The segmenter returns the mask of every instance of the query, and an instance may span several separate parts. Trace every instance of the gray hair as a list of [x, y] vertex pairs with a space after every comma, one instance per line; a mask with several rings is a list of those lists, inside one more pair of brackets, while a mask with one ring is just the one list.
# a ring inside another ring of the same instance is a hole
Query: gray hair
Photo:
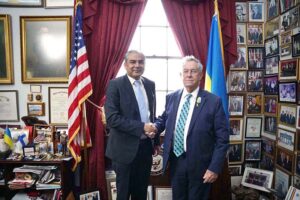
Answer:
[[125, 55], [124, 59], [126, 63], [128, 60], [128, 56], [133, 53], [140, 54], [144, 57], [144, 61], [145, 59], [145, 57], [143, 53], [136, 50], [129, 50]]
[[200, 72], [202, 72], [203, 68], [203, 66], [201, 62], [196, 58], [192, 55], [187, 56], [183, 57], [182, 61], [183, 65], [182, 64], [183, 68], [187, 62], [192, 61], [196, 62], [199, 68]]

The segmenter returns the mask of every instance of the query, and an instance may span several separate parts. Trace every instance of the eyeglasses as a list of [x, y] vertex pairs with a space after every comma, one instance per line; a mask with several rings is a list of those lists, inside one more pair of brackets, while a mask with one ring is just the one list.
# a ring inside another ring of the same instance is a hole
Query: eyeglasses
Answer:
[[200, 72], [199, 71], [198, 69], [192, 69], [190, 70], [183, 70], [183, 75], [187, 75], [190, 74], [194, 75]]

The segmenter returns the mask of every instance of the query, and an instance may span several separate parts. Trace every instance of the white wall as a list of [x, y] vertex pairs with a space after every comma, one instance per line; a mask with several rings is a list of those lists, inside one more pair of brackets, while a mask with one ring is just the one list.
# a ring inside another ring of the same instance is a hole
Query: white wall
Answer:
[[[27, 94], [30, 93], [30, 84], [23, 84], [21, 80], [22, 73], [21, 68], [20, 33], [20, 27], [19, 16], [52, 16], [69, 15], [69, 16], [73, 15], [73, 8], [55, 9], [38, 8], [16, 7], [0, 7], [0, 14], [6, 14], [10, 15], [11, 19], [12, 37], [13, 65], [14, 73], [14, 85], [0, 85], [0, 90], [17, 90], [19, 97], [18, 101], [19, 103], [19, 112], [20, 122], [10, 122], [7, 124], [19, 124], [23, 126], [24, 124], [20, 118], [27, 115]], [[66, 87], [68, 84], [50, 84], [34, 83], [42, 86], [41, 90], [42, 94], [42, 102], [45, 102], [45, 116], [39, 117], [37, 118], [47, 121], [49, 124], [49, 115], [48, 92], [48, 87]], [[6, 124], [2, 122], [1, 124]]]

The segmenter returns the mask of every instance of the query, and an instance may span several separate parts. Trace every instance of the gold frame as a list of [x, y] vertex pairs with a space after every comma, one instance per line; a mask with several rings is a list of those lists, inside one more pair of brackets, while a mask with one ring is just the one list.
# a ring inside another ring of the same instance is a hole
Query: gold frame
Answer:
[[[45, 103], [43, 102], [29, 102], [31, 103], [27, 103], [27, 108], [28, 116], [45, 116]], [[41, 108], [41, 110], [33, 112], [34, 111], [30, 111], [30, 106], [40, 106]]]
[[0, 6], [5, 6], [20, 7], [42, 7], [43, 5], [43, 0], [37, 0], [36, 3], [32, 2], [32, 1], [27, 3], [23, 1], [23, 2], [19, 0], [7, 0], [7, 2], [2, 2], [1, 1]]
[[[70, 62], [70, 45], [71, 39], [70, 35], [71, 31], [71, 16], [46, 16], [42, 17], [38, 16], [20, 16], [21, 52], [22, 76], [22, 83], [47, 83], [51, 82], [56, 83], [67, 83], [68, 79]], [[60, 54], [54, 54], [57, 53], [57, 46], [54, 42], [65, 43], [66, 47], [64, 50], [60, 44], [58, 48], [63, 50]], [[52, 50], [49, 46], [49, 44], [54, 44]], [[26, 49], [30, 49], [32, 50], [28, 53]]]
[[[5, 77], [1, 78], [0, 76], [0, 84], [13, 84], [14, 80], [13, 79], [13, 69], [12, 54], [11, 29], [11, 25], [10, 16], [8, 15], [0, 15], [0, 20], [4, 22], [3, 24], [4, 26], [4, 36], [3, 34], [4, 40], [4, 49], [6, 53], [3, 52], [3, 55], [5, 55], [5, 66], [3, 66], [3, 68], [6, 68], [6, 73]], [[2, 41], [2, 37], [1, 35], [0, 41]], [[2, 66], [0, 66], [0, 67], [2, 70]]]

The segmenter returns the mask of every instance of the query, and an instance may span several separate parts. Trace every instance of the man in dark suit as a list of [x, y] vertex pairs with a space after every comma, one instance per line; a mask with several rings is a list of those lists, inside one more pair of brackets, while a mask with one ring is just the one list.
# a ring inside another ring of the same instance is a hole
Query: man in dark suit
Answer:
[[117, 195], [117, 200], [127, 200], [131, 197], [131, 200], [147, 200], [147, 192], [152, 162], [153, 144], [159, 145], [158, 137], [154, 138], [153, 132], [155, 127], [149, 122], [154, 121], [155, 113], [155, 83], [152, 81], [142, 76], [145, 64], [145, 58], [143, 54], [137, 51], [130, 51], [126, 54], [124, 66], [128, 74], [110, 81], [106, 95], [105, 111], [107, 123], [109, 130], [109, 136], [107, 144], [106, 154], [112, 161], [113, 168], [116, 173]]
[[157, 132], [160, 133], [165, 130], [163, 157], [163, 169], [165, 172], [168, 161], [170, 164], [170, 170], [173, 200], [189, 199], [190, 200], [203, 200], [208, 198], [211, 185], [217, 178], [222, 169], [228, 147], [229, 133], [229, 127], [220, 98], [210, 93], [199, 88], [200, 81], [202, 78], [202, 65], [197, 59], [192, 56], [186, 56], [184, 60], [182, 76], [184, 88], [167, 95], [166, 99], [165, 112], [154, 122], [157, 128]]

